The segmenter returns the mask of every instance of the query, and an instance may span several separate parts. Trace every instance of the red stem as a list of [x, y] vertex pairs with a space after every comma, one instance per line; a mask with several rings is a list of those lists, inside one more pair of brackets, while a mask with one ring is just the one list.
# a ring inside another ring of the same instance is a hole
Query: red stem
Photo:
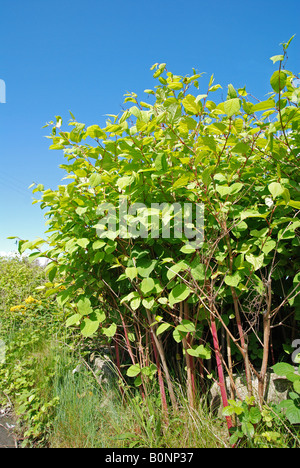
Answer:
[[[216, 358], [217, 368], [219, 380], [218, 384], [219, 384], [221, 395], [223, 405], [224, 409], [227, 405], [228, 407], [228, 402], [225, 384], [221, 355], [215, 320], [213, 316], [211, 316], [211, 330]], [[226, 416], [227, 426], [230, 434], [230, 428], [234, 427], [233, 426], [232, 421], [230, 416]]]
[[156, 363], [158, 372], [158, 376], [160, 389], [162, 404], [163, 409], [166, 414], [168, 414], [168, 409], [166, 396], [164, 384], [161, 370], [160, 361], [158, 355], [157, 350], [152, 333], [151, 334], [151, 339]]
[[[119, 339], [115, 338], [115, 345], [116, 359], [116, 363], [118, 371], [120, 378], [122, 378], [120, 362], [119, 344], [118, 340]], [[123, 395], [124, 391], [121, 385], [120, 388], [121, 392]]]

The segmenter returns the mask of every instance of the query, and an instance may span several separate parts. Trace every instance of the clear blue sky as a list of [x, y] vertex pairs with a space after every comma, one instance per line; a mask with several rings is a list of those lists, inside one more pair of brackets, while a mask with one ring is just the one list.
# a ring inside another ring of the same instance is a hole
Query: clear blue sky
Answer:
[[0, 251], [15, 250], [14, 242], [5, 239], [9, 236], [16, 235], [30, 240], [43, 235], [45, 228], [43, 214], [38, 205], [32, 205], [32, 192], [26, 188], [34, 181], [54, 189], [65, 175], [58, 167], [63, 160], [61, 152], [48, 150], [47, 130], [41, 127], [56, 115], [61, 115], [67, 122], [70, 109], [80, 122], [105, 124], [104, 114], [120, 112], [125, 91], [136, 91], [144, 101], [143, 89], [153, 86], [151, 65], [156, 62], [167, 62], [168, 69], [177, 74], [192, 74], [192, 67], [207, 73], [200, 84], [205, 92], [210, 75], [214, 73], [216, 81], [226, 88], [228, 82], [239, 88], [247, 84], [247, 90], [262, 99], [269, 90], [269, 79], [274, 67], [268, 57], [281, 53], [280, 42], [286, 42], [293, 34], [297, 34], [290, 47], [288, 68], [297, 73], [300, 69], [300, 0], [275, 0], [209, 0], [150, 0], [84, 0], [0, 0], [0, 78], [6, 82], [7, 102], [0, 106]]

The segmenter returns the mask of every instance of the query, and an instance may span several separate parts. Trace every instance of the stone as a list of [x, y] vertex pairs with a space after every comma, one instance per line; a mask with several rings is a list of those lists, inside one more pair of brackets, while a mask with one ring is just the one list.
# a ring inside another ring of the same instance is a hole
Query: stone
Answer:
[[14, 428], [15, 430], [16, 425], [12, 418], [13, 417], [8, 416], [4, 410], [0, 410], [0, 448], [17, 448], [17, 443], [15, 435], [13, 433]]
[[[264, 391], [264, 399], [265, 403], [272, 403], [277, 404], [288, 398], [288, 393], [292, 387], [292, 383], [284, 377], [277, 375], [273, 372], [267, 372]], [[221, 397], [220, 389], [218, 383], [215, 382], [210, 389], [209, 394], [210, 404], [212, 411], [220, 417], [222, 417], [222, 411], [223, 407]], [[234, 374], [233, 377], [236, 387], [236, 393], [234, 399], [244, 401], [248, 395], [248, 393], [245, 374], [240, 375]], [[257, 403], [259, 403], [258, 392], [258, 380], [256, 376], [252, 378], [253, 395]], [[227, 392], [228, 399], [231, 399], [230, 384], [230, 380], [228, 375], [225, 380], [225, 384]]]
[[100, 384], [106, 384], [110, 382], [114, 374], [114, 365], [109, 356], [109, 355], [105, 354], [101, 354], [96, 357], [96, 355], [94, 355], [92, 360], [95, 374]]

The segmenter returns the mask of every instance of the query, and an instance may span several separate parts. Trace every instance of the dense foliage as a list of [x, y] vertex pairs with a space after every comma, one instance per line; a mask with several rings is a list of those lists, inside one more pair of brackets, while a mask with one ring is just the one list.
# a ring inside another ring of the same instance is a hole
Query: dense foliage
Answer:
[[[227, 441], [218, 438], [222, 433], [222, 423], [213, 421], [208, 412], [200, 408], [197, 414], [189, 415], [189, 410], [183, 399], [181, 412], [175, 415], [169, 427], [163, 424], [159, 398], [156, 392], [149, 394], [147, 405], [141, 405], [141, 397], [133, 392], [123, 383], [123, 389], [126, 393], [121, 394], [112, 381], [106, 384], [96, 371], [92, 369], [93, 356], [102, 357], [97, 338], [86, 340], [78, 333], [73, 334], [71, 329], [66, 329], [64, 325], [64, 310], [56, 304], [55, 298], [48, 294], [55, 285], [46, 282], [43, 270], [36, 265], [31, 265], [24, 259], [0, 259], [1, 277], [2, 285], [9, 284], [12, 293], [20, 292], [16, 302], [1, 290], [2, 300], [0, 312], [0, 344], [4, 343], [5, 354], [0, 356], [0, 411], [13, 412], [16, 423], [14, 430], [19, 446], [28, 447], [75, 448], [142, 447], [214, 447], [227, 445]], [[24, 270], [26, 274], [26, 285], [24, 281]]]
[[[270, 92], [265, 100], [256, 99], [244, 88], [236, 89], [230, 83], [225, 101], [212, 100], [220, 87], [211, 76], [207, 90], [198, 94], [201, 75], [194, 70], [192, 76], [178, 76], [167, 70], [166, 63], [152, 66], [157, 87], [145, 90], [149, 102], [140, 101], [135, 93], [126, 94], [124, 112], [108, 120], [105, 127], [80, 123], [72, 116], [70, 131], [62, 130], [62, 119], [58, 116], [53, 124], [51, 149], [64, 151], [65, 162], [61, 166], [69, 182], [53, 191], [37, 185], [33, 192], [41, 192], [41, 207], [47, 210], [48, 240], [20, 241], [20, 252], [47, 247], [45, 252], [32, 253], [32, 258], [43, 255], [52, 260], [47, 269], [51, 283], [58, 273], [63, 279], [51, 292], [56, 295], [59, 306], [69, 306], [68, 327], [80, 327], [83, 337], [98, 336], [104, 344], [114, 345], [116, 366], [120, 375], [133, 377], [143, 396], [147, 395], [147, 382], [158, 378], [162, 408], [167, 416], [170, 402], [174, 410], [179, 406], [174, 390], [173, 377], [185, 381], [189, 403], [194, 408], [197, 393], [206, 388], [208, 378], [218, 379], [224, 407], [229, 406], [224, 381], [224, 372], [230, 376], [233, 396], [235, 395], [234, 372], [245, 372], [249, 396], [253, 393], [252, 376], [259, 379], [258, 401], [263, 404], [264, 388], [268, 367], [288, 357], [298, 333], [300, 316], [299, 227], [300, 198], [299, 193], [300, 114], [299, 107], [300, 92], [296, 75], [285, 68], [287, 49], [290, 42], [283, 44], [283, 54], [271, 57], [276, 69], [270, 79]], [[202, 228], [199, 213], [204, 206], [204, 241], [199, 243]], [[228, 410], [226, 416], [229, 430], [234, 424]], [[188, 203], [188, 213], [183, 210]]]

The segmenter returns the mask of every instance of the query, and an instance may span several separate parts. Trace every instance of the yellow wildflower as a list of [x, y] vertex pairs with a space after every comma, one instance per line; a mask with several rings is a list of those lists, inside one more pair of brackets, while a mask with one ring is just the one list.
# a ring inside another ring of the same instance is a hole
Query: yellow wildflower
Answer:
[[59, 288], [59, 290], [66, 290], [66, 286], [62, 285], [60, 284], [62, 283], [55, 283], [54, 286], [55, 288]]
[[36, 302], [36, 300], [31, 296], [29, 296], [25, 301], [26, 304], [31, 304]]
[[25, 301], [26, 304], [41, 304], [41, 301], [40, 301], [36, 299], [31, 296], [29, 296]]
[[25, 310], [26, 310], [26, 306], [24, 305], [17, 305], [19, 306], [15, 306], [11, 307], [10, 311], [13, 312], [19, 312]]

